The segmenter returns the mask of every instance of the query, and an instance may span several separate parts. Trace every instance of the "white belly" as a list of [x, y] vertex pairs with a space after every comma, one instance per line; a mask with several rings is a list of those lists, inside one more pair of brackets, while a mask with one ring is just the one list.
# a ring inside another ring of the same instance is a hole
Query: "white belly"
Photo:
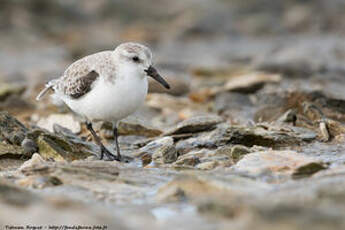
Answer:
[[116, 80], [113, 84], [101, 77], [95, 84], [92, 90], [85, 95], [78, 99], [64, 98], [65, 103], [75, 112], [91, 121], [100, 120], [114, 122], [121, 120], [134, 112], [143, 104], [147, 94], [148, 86], [147, 77], [136, 77]]

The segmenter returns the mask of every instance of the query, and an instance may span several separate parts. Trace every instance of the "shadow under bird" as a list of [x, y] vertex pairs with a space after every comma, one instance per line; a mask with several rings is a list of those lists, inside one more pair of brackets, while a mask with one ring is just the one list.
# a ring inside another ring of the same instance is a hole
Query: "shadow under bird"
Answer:
[[[104, 51], [90, 55], [78, 60], [69, 66], [61, 77], [50, 81], [46, 84], [44, 89], [40, 92], [36, 99], [39, 100], [50, 90], [54, 92], [53, 96], [61, 100], [73, 111], [78, 114], [86, 120], [86, 126], [101, 149], [100, 159], [113, 160], [121, 160], [121, 156], [118, 141], [117, 122], [133, 113], [143, 104], [148, 91], [148, 84], [147, 75], [156, 80], [166, 88], [170, 88], [169, 84], [164, 80], [152, 65], [152, 54], [149, 48], [143, 45], [136, 43], [122, 43], [114, 51]], [[117, 155], [112, 154], [109, 150], [107, 150], [94, 130], [92, 126], [92, 121], [105, 121], [112, 122]]]

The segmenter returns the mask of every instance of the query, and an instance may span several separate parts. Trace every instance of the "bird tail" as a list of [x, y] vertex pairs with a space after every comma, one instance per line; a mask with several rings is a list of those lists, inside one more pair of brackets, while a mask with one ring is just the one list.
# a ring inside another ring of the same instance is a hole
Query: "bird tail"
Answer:
[[53, 86], [55, 85], [56, 81], [57, 80], [54, 80], [50, 81], [45, 84], [45, 88], [37, 95], [36, 100], [38, 101], [43, 97], [44, 97], [47, 92], [51, 89], [53, 90]]

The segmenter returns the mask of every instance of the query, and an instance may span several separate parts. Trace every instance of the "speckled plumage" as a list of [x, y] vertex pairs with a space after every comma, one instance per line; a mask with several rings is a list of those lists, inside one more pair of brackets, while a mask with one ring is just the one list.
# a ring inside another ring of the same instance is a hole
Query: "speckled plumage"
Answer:
[[[39, 99], [46, 93], [48, 89], [53, 89], [55, 98], [61, 99], [65, 103], [75, 112], [88, 120], [103, 120], [116, 122], [134, 112], [143, 103], [147, 93], [147, 75], [144, 70], [150, 68], [152, 55], [149, 49], [142, 45], [135, 43], [125, 43], [120, 45], [113, 51], [104, 51], [87, 56], [76, 61], [69, 66], [60, 78], [52, 80], [46, 84], [46, 88], [38, 95], [37, 99]], [[140, 57], [138, 63], [131, 59], [135, 56]]]
[[[82, 96], [91, 90], [92, 83], [96, 80], [98, 76], [102, 76], [111, 81], [115, 81], [116, 71], [116, 64], [112, 58], [112, 51], [104, 51], [91, 55], [87, 56], [75, 62], [68, 67], [61, 78], [60, 77], [53, 87], [54, 90], [62, 92], [66, 95], [70, 96], [74, 98], [78, 98]], [[89, 74], [94, 73], [96, 74]]]

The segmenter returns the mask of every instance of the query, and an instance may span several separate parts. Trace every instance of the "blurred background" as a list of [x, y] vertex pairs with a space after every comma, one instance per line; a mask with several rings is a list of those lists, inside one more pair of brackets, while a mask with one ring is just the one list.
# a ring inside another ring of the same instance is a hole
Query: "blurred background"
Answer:
[[34, 82], [40, 80], [59, 76], [68, 64], [80, 57], [102, 50], [114, 49], [119, 43], [126, 41], [135, 41], [145, 43], [153, 49], [156, 62], [168, 70], [183, 71], [202, 66], [216, 68], [235, 62], [253, 64], [257, 67], [278, 67], [285, 63], [303, 71], [323, 69], [342, 69], [345, 56], [345, 49], [342, 38], [345, 32], [345, 2], [341, 0], [287, 0], [283, 1], [255, 0], [242, 1], [238, 0], [194, 0], [176, 1], [162, 0], [158, 2], [149, 0], [136, 1], [106, 0], [94, 1], [90, 0], [80, 1], [58, 0], [47, 1], [43, 0], [1, 0], [0, 5], [0, 75], [2, 79], [19, 80], [28, 78]]

